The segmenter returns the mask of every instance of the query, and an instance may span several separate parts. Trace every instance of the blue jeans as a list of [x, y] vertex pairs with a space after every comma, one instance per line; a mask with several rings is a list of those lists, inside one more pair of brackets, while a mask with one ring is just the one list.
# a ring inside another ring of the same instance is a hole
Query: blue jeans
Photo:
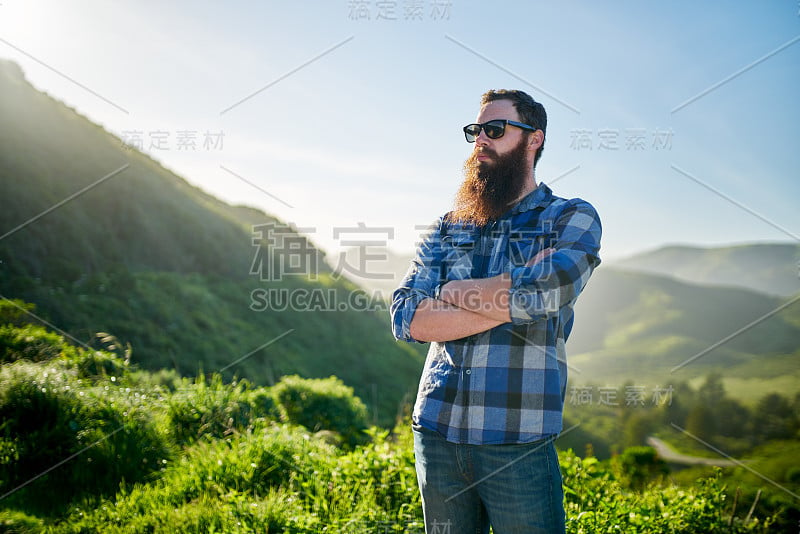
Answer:
[[490, 524], [495, 534], [565, 533], [565, 519], [561, 473], [552, 438], [526, 444], [494, 445], [455, 444], [448, 442], [437, 432], [415, 425], [413, 429], [417, 475], [421, 492], [426, 534], [488, 534]]

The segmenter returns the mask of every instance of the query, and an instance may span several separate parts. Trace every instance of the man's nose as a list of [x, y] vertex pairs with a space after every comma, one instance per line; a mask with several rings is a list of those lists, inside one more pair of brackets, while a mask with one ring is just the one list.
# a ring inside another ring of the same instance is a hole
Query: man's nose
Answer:
[[482, 128], [478, 135], [476, 137], [475, 143], [479, 146], [488, 146], [490, 138], [486, 135], [485, 130]]

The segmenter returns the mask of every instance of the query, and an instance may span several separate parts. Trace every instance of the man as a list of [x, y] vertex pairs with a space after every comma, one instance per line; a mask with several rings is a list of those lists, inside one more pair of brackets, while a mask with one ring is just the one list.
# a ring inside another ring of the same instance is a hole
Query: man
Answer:
[[488, 533], [490, 524], [495, 534], [564, 532], [565, 524], [561, 476], [553, 441], [561, 430], [567, 376], [565, 344], [573, 325], [573, 305], [599, 262], [601, 227], [597, 213], [589, 203], [579, 199], [563, 200], [535, 180], [535, 168], [543, 149], [547, 121], [544, 107], [522, 91], [501, 90], [484, 93], [476, 122], [463, 128], [467, 140], [476, 146], [464, 165], [465, 179], [457, 193], [454, 210], [439, 219], [423, 239], [407, 274], [394, 294], [391, 308], [393, 333], [398, 340], [431, 342], [412, 416], [417, 470], [427, 533]]

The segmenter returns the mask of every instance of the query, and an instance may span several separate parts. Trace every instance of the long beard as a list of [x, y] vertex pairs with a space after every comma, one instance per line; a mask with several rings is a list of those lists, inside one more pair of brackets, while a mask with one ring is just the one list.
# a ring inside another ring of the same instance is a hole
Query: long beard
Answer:
[[454, 208], [447, 217], [450, 221], [484, 226], [489, 222], [497, 219], [510, 208], [510, 204], [518, 198], [524, 186], [527, 170], [525, 138], [523, 137], [518, 145], [505, 155], [500, 156], [492, 150], [485, 148], [481, 152], [490, 156], [491, 160], [487, 162], [481, 162], [477, 160], [478, 151], [477, 147], [465, 162], [463, 168], [465, 178], [456, 194]]

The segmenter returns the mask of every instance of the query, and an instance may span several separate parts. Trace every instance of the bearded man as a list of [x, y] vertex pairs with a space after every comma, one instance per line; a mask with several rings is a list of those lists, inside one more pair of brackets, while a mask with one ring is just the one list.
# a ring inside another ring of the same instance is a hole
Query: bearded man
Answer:
[[544, 107], [520, 90], [494, 90], [483, 94], [476, 122], [463, 127], [466, 140], [476, 146], [464, 165], [465, 178], [456, 196], [454, 209], [439, 219], [422, 239], [408, 273], [393, 295], [391, 309], [393, 335], [402, 341], [431, 342], [412, 415], [417, 475], [422, 498], [426, 532], [488, 533], [491, 526], [495, 534], [565, 532], [565, 520], [561, 474], [553, 441], [562, 430], [562, 412], [566, 393], [567, 371], [565, 344], [573, 326], [573, 306], [599, 261], [601, 226], [596, 210], [585, 200], [558, 198], [544, 183], [536, 184], [535, 169], [544, 146], [547, 119]]

